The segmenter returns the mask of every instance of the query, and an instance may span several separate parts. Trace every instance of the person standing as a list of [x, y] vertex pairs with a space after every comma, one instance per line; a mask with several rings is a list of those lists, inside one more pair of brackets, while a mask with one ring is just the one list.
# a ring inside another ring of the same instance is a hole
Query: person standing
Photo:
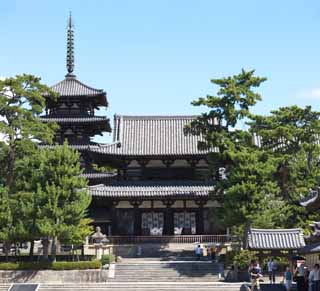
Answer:
[[199, 259], [200, 261], [202, 252], [201, 245], [198, 245], [195, 250], [195, 253], [198, 261]]
[[260, 269], [255, 261], [251, 266], [249, 270], [249, 272], [251, 280], [251, 291], [254, 291], [255, 287], [257, 287], [257, 290], [260, 290], [260, 284], [259, 279], [261, 275], [260, 273]]
[[211, 248], [211, 259], [214, 263], [216, 259], [216, 249], [215, 245], [212, 245]]
[[267, 265], [269, 277], [270, 284], [275, 284], [275, 277], [276, 265], [273, 258], [272, 258], [268, 261]]
[[284, 271], [283, 281], [287, 291], [290, 291], [292, 286], [292, 282], [293, 276], [291, 271], [290, 270], [289, 266], [287, 266], [286, 269], [285, 273]]
[[311, 290], [314, 291], [319, 291], [320, 289], [320, 275], [319, 264], [315, 264], [313, 268], [310, 272], [309, 277], [309, 283], [311, 286]]
[[307, 280], [307, 267], [305, 266], [305, 262], [303, 262], [296, 268], [295, 273], [297, 285], [297, 291], [306, 291], [307, 289], [306, 278]]

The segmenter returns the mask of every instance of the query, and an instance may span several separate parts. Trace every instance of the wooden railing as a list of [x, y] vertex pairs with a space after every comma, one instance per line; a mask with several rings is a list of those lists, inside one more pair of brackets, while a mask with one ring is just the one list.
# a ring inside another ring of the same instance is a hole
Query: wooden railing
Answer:
[[131, 244], [154, 243], [158, 243], [162, 244], [167, 243], [183, 244], [190, 243], [210, 243], [223, 244], [227, 243], [238, 242], [239, 240], [237, 236], [227, 235], [164, 235], [160, 236], [108, 236], [108, 240], [113, 244]]

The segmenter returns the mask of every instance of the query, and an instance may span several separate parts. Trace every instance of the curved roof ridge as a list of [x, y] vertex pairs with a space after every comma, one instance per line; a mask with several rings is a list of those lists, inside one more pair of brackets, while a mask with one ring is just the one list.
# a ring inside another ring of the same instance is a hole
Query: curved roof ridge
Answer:
[[254, 228], [250, 228], [250, 231], [269, 232], [281, 232], [288, 231], [286, 232], [293, 231], [300, 231], [303, 229], [299, 228], [282, 228], [268, 229]]
[[[87, 85], [76, 78], [72, 78], [72, 79], [88, 89], [98, 91], [104, 92], [104, 91], [103, 89], [99, 89], [92, 87], [88, 85]], [[68, 78], [69, 77], [65, 78], [68, 79]]]
[[[107, 106], [108, 103], [106, 99], [106, 92], [102, 89], [97, 89], [85, 84], [77, 79], [76, 77], [72, 76], [66, 76], [63, 80], [51, 86], [51, 90], [57, 93], [61, 96], [77, 96], [100, 97], [100, 105], [103, 106]], [[48, 95], [50, 94], [44, 94], [46, 95], [44, 96]]]
[[132, 119], [170, 119], [194, 119], [200, 115], [121, 115], [117, 114], [116, 113], [115, 118]]

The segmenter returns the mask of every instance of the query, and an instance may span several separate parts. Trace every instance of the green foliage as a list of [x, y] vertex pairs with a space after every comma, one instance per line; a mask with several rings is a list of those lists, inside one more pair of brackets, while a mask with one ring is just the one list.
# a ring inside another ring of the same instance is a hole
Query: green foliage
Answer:
[[13, 188], [15, 179], [15, 161], [20, 157], [27, 153], [34, 152], [35, 148], [34, 141], [37, 140], [49, 142], [53, 139], [54, 131], [57, 127], [54, 123], [47, 124], [43, 123], [38, 117], [43, 112], [45, 105], [45, 99], [43, 96], [46, 92], [56, 96], [50, 88], [40, 83], [40, 78], [25, 74], [19, 75], [13, 78], [8, 78], [0, 81], [0, 116], [4, 117], [0, 122], [0, 132], [5, 135], [7, 145], [5, 149], [7, 153], [6, 156], [1, 156], [0, 166], [3, 167], [1, 172], [2, 176], [2, 180], [8, 188], [9, 193], [14, 192]]
[[[287, 254], [284, 254], [284, 256], [271, 257], [273, 258], [276, 265], [276, 269], [278, 272], [281, 271], [285, 271], [286, 267], [290, 265], [290, 261]], [[265, 258], [262, 265], [264, 270], [268, 271], [267, 270], [267, 264], [270, 258]]]
[[257, 253], [247, 250], [241, 250], [241, 251], [234, 255], [233, 261], [234, 265], [239, 266], [237, 267], [241, 270], [249, 269], [248, 268], [252, 260], [256, 261], [258, 260]]
[[76, 270], [95, 269], [100, 269], [102, 266], [100, 261], [98, 260], [94, 260], [93, 261], [89, 261], [69, 262], [53, 262], [52, 265], [51, 269], [56, 270]]
[[20, 170], [19, 183], [19, 187], [24, 190], [24, 198], [21, 207], [22, 211], [21, 216], [25, 225], [32, 237], [44, 237], [56, 239], [63, 243], [81, 244], [86, 236], [90, 234], [92, 230], [88, 224], [92, 221], [85, 218], [86, 214], [86, 210], [92, 200], [87, 191], [87, 180], [79, 176], [81, 173], [78, 151], [71, 149], [66, 143], [62, 146], [56, 146], [52, 149], [41, 149], [36, 155], [22, 159], [19, 164]]
[[206, 141], [199, 143], [199, 147], [207, 149], [218, 148], [221, 154], [228, 149], [236, 144], [240, 144], [250, 137], [242, 131], [232, 130], [238, 125], [240, 120], [247, 118], [250, 114], [250, 108], [256, 104], [261, 98], [260, 94], [253, 91], [253, 88], [261, 86], [259, 85], [267, 79], [254, 76], [254, 70], [248, 71], [242, 70], [240, 74], [225, 78], [211, 80], [212, 83], [220, 87], [216, 96], [209, 95], [200, 98], [196, 101], [191, 103], [196, 106], [204, 106], [208, 107], [209, 111], [203, 114], [190, 124], [186, 131], [198, 135], [203, 135]]
[[101, 259], [101, 261], [100, 259], [102, 265], [109, 264], [115, 261], [115, 256], [111, 254], [109, 255], [103, 255]]
[[7, 188], [1, 187], [1, 184], [0, 187], [0, 241], [8, 241], [11, 239], [11, 235], [13, 220], [12, 212], [10, 208], [10, 201], [8, 193]]
[[75, 270], [96, 269], [100, 269], [101, 267], [101, 262], [97, 260], [93, 260], [95, 261], [89, 261], [67, 262], [30, 262], [8, 263], [0, 263], [0, 270], [44, 270], [48, 269], [57, 270]]
[[308, 228], [310, 218], [318, 220], [320, 216], [315, 214], [309, 215], [299, 204], [302, 197], [309, 194], [310, 189], [314, 188], [320, 184], [320, 169], [319, 164], [320, 146], [318, 142], [318, 138], [320, 133], [320, 112], [313, 111], [310, 105], [303, 108], [296, 106], [290, 107], [283, 107], [273, 111], [270, 116], [252, 116], [251, 130], [261, 137], [261, 148], [277, 159], [278, 163], [274, 176], [274, 180], [277, 184], [280, 190], [279, 196], [287, 203], [288, 212], [285, 225], [288, 227], [299, 227]]
[[[304, 227], [306, 230], [311, 219], [320, 220], [320, 214], [308, 214], [299, 203], [302, 197], [308, 194], [310, 190], [320, 183], [320, 169], [319, 165], [320, 147], [318, 140], [320, 133], [320, 112], [315, 111], [309, 106], [302, 108], [297, 106], [285, 107], [273, 111], [267, 116], [252, 115], [251, 109], [262, 97], [254, 90], [267, 79], [254, 76], [254, 71], [247, 72], [243, 70], [240, 74], [230, 77], [211, 80], [220, 88], [215, 96], [209, 95], [192, 103], [197, 106], [203, 105], [207, 107], [208, 111], [195, 120], [186, 128], [186, 132], [204, 137], [204, 141], [198, 144], [199, 148], [211, 151], [208, 156], [211, 172], [216, 181], [215, 191], [211, 195], [212, 199], [216, 199], [224, 206], [219, 221], [225, 226], [233, 228], [234, 232], [239, 234], [244, 231], [244, 226], [249, 223], [256, 227], [264, 228], [287, 227]], [[218, 171], [222, 166], [226, 171], [226, 179], [219, 178]], [[245, 122], [250, 128], [246, 130], [240, 130], [241, 122]], [[259, 138], [260, 146], [255, 142], [255, 138]]]

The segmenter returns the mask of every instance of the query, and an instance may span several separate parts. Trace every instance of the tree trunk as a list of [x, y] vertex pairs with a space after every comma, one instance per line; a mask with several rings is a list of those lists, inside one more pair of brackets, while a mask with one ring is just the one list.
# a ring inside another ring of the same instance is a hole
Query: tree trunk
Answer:
[[11, 243], [6, 241], [5, 243], [4, 241], [3, 247], [5, 255], [6, 261], [7, 263], [9, 260], [9, 254], [11, 246]]
[[32, 260], [34, 253], [34, 240], [31, 240], [30, 243], [30, 247], [29, 254], [30, 260]]
[[12, 145], [12, 138], [10, 138], [8, 157], [7, 171], [6, 176], [6, 186], [8, 187], [9, 191], [10, 195], [11, 193], [11, 189], [13, 182], [14, 169], [15, 155], [15, 147], [16, 146]]
[[44, 238], [43, 240], [42, 238], [43, 254], [43, 259], [44, 261], [48, 261], [49, 259], [49, 240], [48, 238]]
[[51, 252], [52, 260], [55, 261], [56, 261], [57, 245], [57, 238], [56, 236], [52, 238]]

